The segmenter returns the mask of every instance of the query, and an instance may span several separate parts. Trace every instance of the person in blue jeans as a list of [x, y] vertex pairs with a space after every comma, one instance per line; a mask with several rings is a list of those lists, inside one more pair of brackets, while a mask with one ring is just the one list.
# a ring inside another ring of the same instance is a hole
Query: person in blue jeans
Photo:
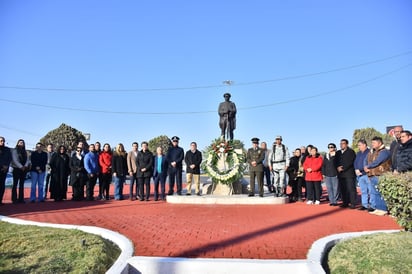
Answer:
[[36, 187], [38, 191], [38, 202], [44, 202], [44, 192], [43, 194], [45, 177], [46, 166], [48, 161], [48, 157], [47, 153], [43, 151], [43, 144], [37, 142], [36, 146], [36, 150], [32, 152], [30, 157], [31, 163], [30, 176], [31, 174], [31, 185], [30, 202], [34, 203], [36, 200]]
[[391, 171], [391, 157], [390, 152], [385, 146], [381, 137], [376, 136], [372, 140], [372, 151], [368, 155], [365, 161], [364, 169], [368, 176], [368, 178], [371, 184], [371, 207], [376, 209], [369, 213], [380, 216], [386, 215], [388, 210], [385, 202], [381, 194], [378, 189], [379, 177], [385, 173]]
[[338, 187], [338, 183], [337, 170], [335, 158], [336, 152], [336, 145], [333, 143], [328, 143], [328, 153], [326, 153], [322, 165], [322, 169], [323, 179], [326, 185], [327, 190], [328, 194], [329, 204], [331, 206], [337, 206], [338, 197], [339, 197]]
[[165, 185], [167, 176], [168, 168], [168, 163], [166, 157], [163, 153], [163, 149], [159, 146], [156, 150], [156, 154], [154, 157], [154, 162], [153, 160], [154, 167], [153, 171], [154, 191], [154, 199], [156, 202], [159, 198], [159, 182], [160, 184], [160, 195], [162, 200], [166, 200], [165, 189]]
[[127, 173], [128, 175], [127, 157], [127, 154], [122, 143], [119, 143], [116, 147], [114, 154], [113, 152], [112, 163], [112, 172], [115, 189], [114, 187], [114, 196], [115, 200], [122, 200], [124, 199], [123, 194], [123, 188], [126, 178]]
[[365, 210], [372, 211], [376, 210], [371, 206], [371, 200], [375, 197], [371, 197], [372, 186], [364, 169], [364, 164], [367, 157], [370, 151], [368, 147], [365, 139], [360, 139], [357, 144], [359, 151], [357, 152], [354, 164], [355, 172], [357, 179], [361, 192], [361, 206], [358, 210]]
[[99, 161], [99, 157], [95, 150], [95, 148], [94, 144], [90, 144], [89, 147], [89, 151], [84, 157], [84, 167], [87, 173], [88, 178], [86, 182], [86, 200], [89, 201], [93, 201], [94, 199], [94, 188], [96, 184], [97, 179], [100, 173]]

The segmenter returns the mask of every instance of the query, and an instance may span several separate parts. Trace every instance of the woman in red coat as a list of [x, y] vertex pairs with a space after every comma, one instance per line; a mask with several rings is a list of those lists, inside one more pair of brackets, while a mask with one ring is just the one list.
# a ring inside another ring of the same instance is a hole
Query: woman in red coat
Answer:
[[311, 151], [309, 156], [307, 156], [305, 160], [303, 165], [305, 172], [306, 189], [307, 193], [307, 200], [308, 198], [307, 204], [316, 204], [316, 205], [320, 204], [320, 193], [321, 187], [322, 175], [321, 168], [322, 170], [323, 159], [318, 152], [318, 149], [314, 146]]
[[103, 150], [99, 155], [99, 163], [101, 174], [99, 178], [99, 194], [98, 199], [103, 200], [108, 200], [110, 199], [109, 194], [110, 184], [112, 180], [112, 157], [113, 157], [110, 145], [108, 143], [104, 144]]

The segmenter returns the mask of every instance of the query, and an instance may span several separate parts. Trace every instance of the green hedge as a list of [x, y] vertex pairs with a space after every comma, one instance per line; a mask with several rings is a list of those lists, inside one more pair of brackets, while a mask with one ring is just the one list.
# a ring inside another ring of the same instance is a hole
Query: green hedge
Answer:
[[385, 174], [379, 178], [378, 188], [384, 199], [387, 205], [389, 211], [392, 216], [396, 217], [397, 222], [400, 226], [404, 227], [406, 231], [412, 231], [412, 172], [406, 172], [408, 173], [397, 174], [393, 174], [389, 173]]

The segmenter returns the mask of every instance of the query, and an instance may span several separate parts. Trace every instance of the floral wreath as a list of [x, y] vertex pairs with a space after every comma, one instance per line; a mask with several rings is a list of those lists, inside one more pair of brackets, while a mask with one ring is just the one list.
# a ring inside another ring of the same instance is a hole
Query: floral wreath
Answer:
[[[207, 158], [205, 162], [203, 162], [203, 168], [212, 180], [214, 182], [230, 185], [241, 178], [245, 169], [244, 158], [243, 154], [238, 154], [234, 149], [232, 141], [226, 141], [222, 138], [218, 138], [213, 141], [211, 145], [207, 149]], [[224, 171], [218, 170], [218, 162], [222, 155], [225, 155], [228, 165], [228, 169]]]

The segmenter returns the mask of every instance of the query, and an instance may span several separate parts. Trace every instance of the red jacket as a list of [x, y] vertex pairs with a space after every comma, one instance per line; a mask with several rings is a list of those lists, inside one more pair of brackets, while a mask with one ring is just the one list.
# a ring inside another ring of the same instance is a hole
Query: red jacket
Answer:
[[[322, 168], [323, 158], [320, 156], [316, 157], [308, 156], [305, 160], [303, 164], [303, 165], [305, 172], [305, 180], [308, 181], [322, 181], [323, 178], [321, 170]], [[311, 167], [312, 171], [313, 172], [308, 172], [307, 169]]]
[[105, 173], [103, 174], [109, 173], [111, 172], [112, 158], [112, 154], [113, 153], [104, 151], [100, 153], [99, 158], [99, 163], [101, 171], [101, 173]]

